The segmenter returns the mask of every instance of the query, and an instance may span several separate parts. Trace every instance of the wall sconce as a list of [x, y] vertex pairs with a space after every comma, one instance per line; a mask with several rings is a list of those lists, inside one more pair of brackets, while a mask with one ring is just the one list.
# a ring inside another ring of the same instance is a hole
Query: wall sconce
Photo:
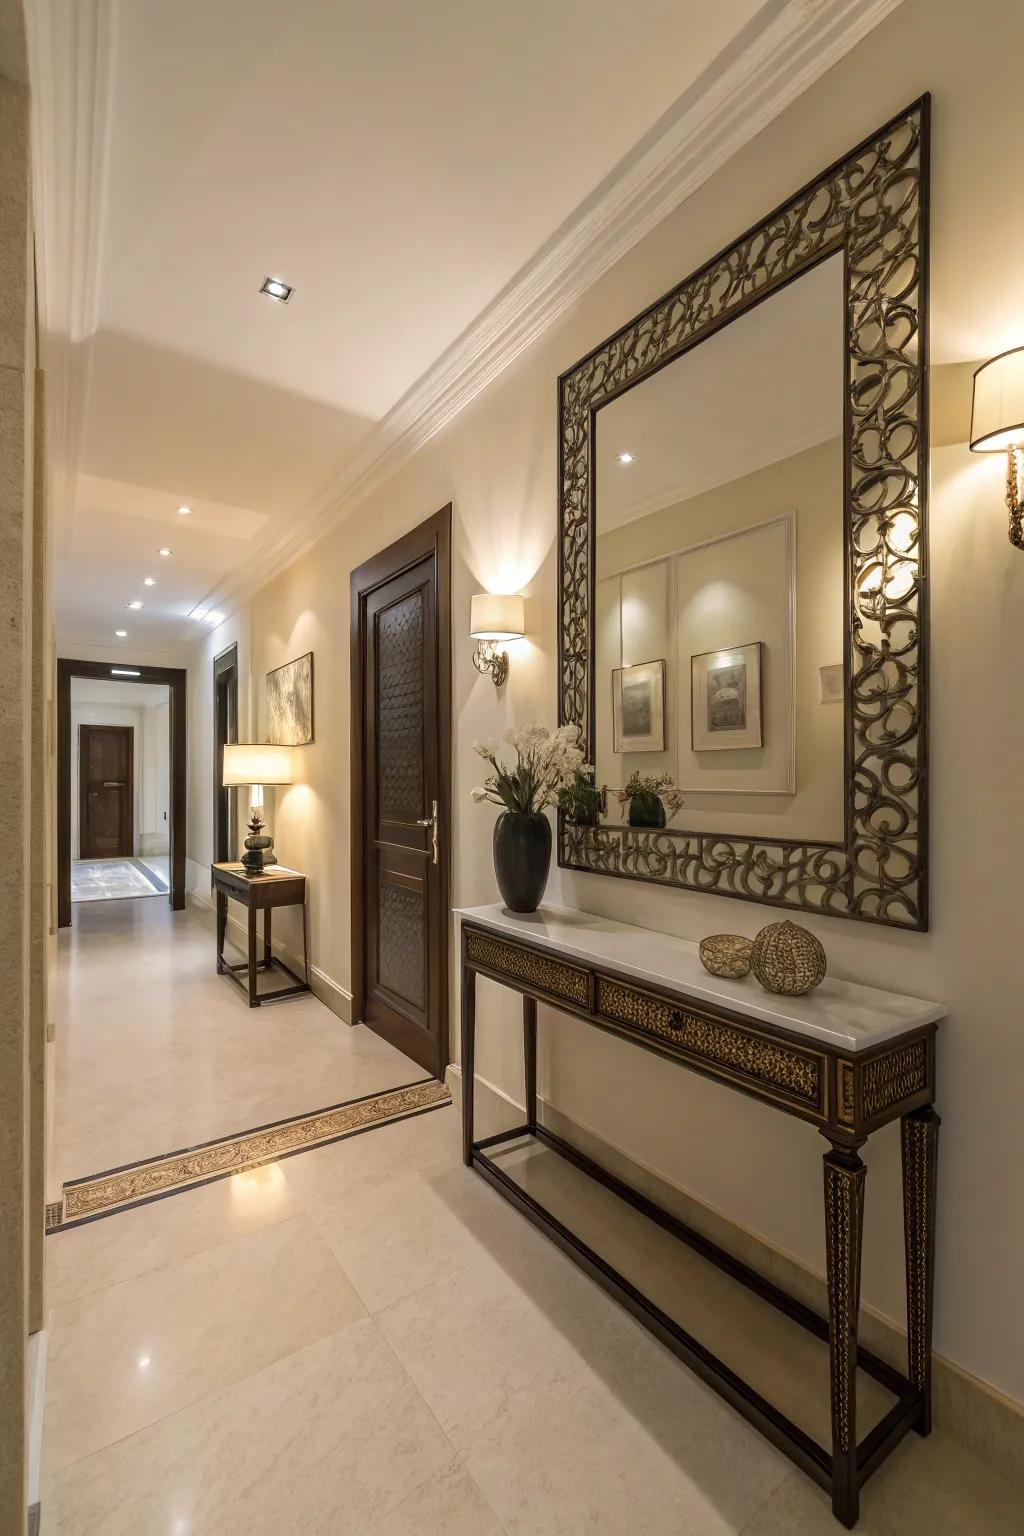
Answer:
[[1018, 451], [1024, 444], [1024, 346], [1002, 353], [981, 366], [974, 374], [974, 384], [970, 450], [977, 452], [1007, 451], [1006, 501], [1009, 513], [1009, 541], [1018, 549], [1024, 549], [1024, 504], [1021, 494]]
[[249, 874], [258, 874], [265, 866], [277, 863], [273, 850], [273, 840], [267, 832], [263, 809], [263, 785], [289, 785], [293, 782], [292, 749], [287, 746], [251, 743], [224, 744], [221, 781], [225, 787], [251, 786], [249, 833], [245, 840], [246, 853], [242, 856], [242, 863]]
[[525, 631], [524, 598], [518, 594], [503, 595], [482, 593], [472, 596], [470, 634], [478, 643], [473, 656], [474, 665], [481, 674], [489, 672], [497, 688], [507, 680], [509, 662], [507, 651], [499, 648], [503, 642], [524, 638]]

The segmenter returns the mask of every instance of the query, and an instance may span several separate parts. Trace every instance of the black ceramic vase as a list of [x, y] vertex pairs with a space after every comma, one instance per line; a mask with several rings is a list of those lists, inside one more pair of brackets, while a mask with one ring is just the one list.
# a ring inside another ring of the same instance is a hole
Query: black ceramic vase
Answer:
[[631, 795], [628, 820], [632, 827], [644, 827], [663, 828], [666, 824], [665, 808], [660, 796], [651, 792], [643, 792]]
[[505, 906], [513, 912], [528, 913], [535, 911], [540, 903], [548, 878], [552, 842], [550, 825], [545, 814], [505, 811], [496, 821], [493, 838], [493, 855], [496, 878]]

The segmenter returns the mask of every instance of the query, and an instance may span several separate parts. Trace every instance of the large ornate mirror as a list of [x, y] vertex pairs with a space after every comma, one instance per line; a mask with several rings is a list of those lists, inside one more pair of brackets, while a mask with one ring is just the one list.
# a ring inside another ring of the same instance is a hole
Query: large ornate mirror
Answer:
[[[925, 368], [927, 100], [918, 103], [574, 367], [560, 381], [561, 720], [579, 725], [606, 803], [597, 826], [560, 821], [560, 862], [568, 867], [913, 928], [927, 927], [926, 863], [924, 501], [926, 478]], [[665, 827], [630, 825], [617, 792], [637, 778], [670, 780], [683, 804]]]

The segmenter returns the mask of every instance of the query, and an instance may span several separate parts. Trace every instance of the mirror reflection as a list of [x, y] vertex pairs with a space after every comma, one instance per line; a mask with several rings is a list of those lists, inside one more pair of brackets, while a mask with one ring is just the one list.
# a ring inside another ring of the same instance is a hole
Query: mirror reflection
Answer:
[[[597, 784], [609, 788], [606, 820], [629, 819], [626, 785], [659, 779], [671, 814], [674, 788], [684, 803], [669, 824], [690, 830], [793, 839], [842, 840], [844, 830], [843, 515], [844, 304], [842, 258], [836, 254], [600, 410], [596, 419], [595, 761]], [[645, 824], [636, 798], [633, 823]]]

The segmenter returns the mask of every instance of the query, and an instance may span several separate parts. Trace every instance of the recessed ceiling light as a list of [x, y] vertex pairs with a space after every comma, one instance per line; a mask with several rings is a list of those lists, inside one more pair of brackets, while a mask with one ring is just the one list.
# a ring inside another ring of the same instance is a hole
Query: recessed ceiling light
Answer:
[[143, 605], [141, 600], [133, 600], [126, 606], [132, 610], [137, 610], [142, 609]]
[[260, 293], [279, 303], [288, 303], [294, 291], [292, 287], [281, 279], [267, 276], [260, 287]]
[[126, 638], [128, 633], [126, 629], [118, 629], [114, 631], [116, 638]]
[[627, 451], [617, 455], [617, 460], [620, 464], [627, 465], [634, 462], [634, 455]]
[[166, 558], [171, 556], [172, 550], [167, 547], [162, 547], [158, 550], [158, 554], [162, 557]]
[[154, 578], [148, 576], [143, 579], [143, 584], [148, 587], [152, 587], [155, 586], [156, 582]]
[[178, 515], [191, 515], [192, 508], [183, 504], [177, 508]]

